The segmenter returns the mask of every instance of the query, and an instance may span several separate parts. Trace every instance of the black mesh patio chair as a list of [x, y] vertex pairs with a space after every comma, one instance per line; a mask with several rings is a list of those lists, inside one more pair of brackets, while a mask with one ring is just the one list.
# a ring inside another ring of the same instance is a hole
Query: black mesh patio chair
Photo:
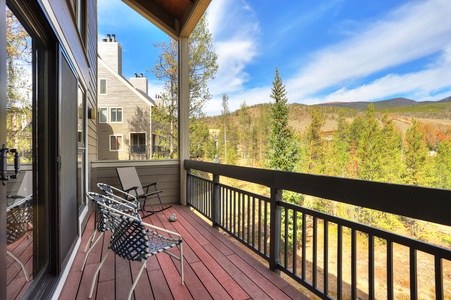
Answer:
[[123, 207], [121, 207], [120, 204], [116, 205], [113, 205], [113, 208], [120, 210], [125, 212], [129, 210], [129, 203], [131, 203], [135, 210], [140, 208], [140, 202], [137, 198], [137, 197], [127, 192], [114, 187], [108, 184], [102, 183], [98, 183], [97, 186], [104, 194], [110, 196], [109, 198], [112, 198], [119, 202], [122, 202], [126, 205]]
[[[27, 234], [28, 230], [28, 226], [32, 223], [32, 195], [15, 201], [11, 206], [7, 207], [7, 245], [12, 244], [20, 239]], [[7, 255], [11, 256], [21, 267], [25, 275], [26, 281], [29, 281], [29, 276], [22, 261], [15, 255], [9, 250], [7, 250]]]
[[[108, 252], [104, 255], [95, 272], [90, 289], [89, 298], [91, 298], [96, 280], [99, 272], [105, 261], [110, 250], [120, 257], [132, 261], [141, 261], [141, 267], [128, 294], [128, 299], [130, 299], [133, 292], [146, 264], [148, 258], [157, 254], [163, 252], [180, 261], [181, 283], [183, 286], [184, 282], [183, 253], [182, 238], [180, 234], [143, 222], [142, 220], [115, 209], [107, 205], [108, 200], [106, 200], [107, 196], [90, 192], [87, 196], [96, 204], [102, 218], [106, 218], [111, 226], [112, 234]], [[181, 256], [177, 256], [167, 250], [179, 246]], [[176, 238], [160, 235], [158, 232], [163, 232]]]
[[[105, 204], [117, 210], [128, 213], [140, 219], [140, 216], [138, 210], [139, 201], [132, 195], [125, 193], [129, 200], [125, 200], [124, 198], [115, 195], [113, 191], [124, 193], [124, 192], [106, 184], [98, 183], [98, 187], [103, 191], [109, 196], [101, 200], [106, 200]], [[106, 231], [108, 231], [112, 228], [107, 219], [99, 215], [97, 219], [97, 223], [95, 228], [92, 234], [88, 238], [88, 240], [84, 250], [85, 254], [83, 263], [81, 267], [81, 271], [83, 271], [89, 254]], [[97, 233], [99, 233], [98, 237], [96, 238]]]
[[[173, 206], [171, 205], [163, 205], [160, 195], [163, 191], [157, 189], [157, 182], [155, 181], [143, 186], [140, 180], [135, 167], [125, 167], [121, 168], [117, 168], [116, 170], [122, 186], [123, 191], [134, 194], [138, 200], [143, 202], [141, 209], [143, 214], [143, 218], [151, 215], [165, 210]], [[153, 207], [152, 206], [150, 210], [146, 210], [147, 201], [153, 198], [157, 198], [159, 203], [159, 207]]]

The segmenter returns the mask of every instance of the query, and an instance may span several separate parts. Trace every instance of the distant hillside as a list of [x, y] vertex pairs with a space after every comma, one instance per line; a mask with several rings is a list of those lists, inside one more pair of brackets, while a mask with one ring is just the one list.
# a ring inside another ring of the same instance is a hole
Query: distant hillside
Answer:
[[361, 111], [366, 110], [369, 104], [372, 103], [376, 110], [380, 111], [387, 110], [392, 110], [398, 108], [404, 108], [413, 107], [430, 104], [439, 103], [451, 102], [451, 96], [438, 101], [417, 101], [405, 98], [396, 98], [374, 102], [365, 102], [361, 101], [353, 102], [340, 102], [326, 103], [315, 105], [318, 106], [324, 106], [341, 107], [355, 109]]
[[[323, 127], [324, 132], [331, 131], [336, 128], [338, 115], [341, 114], [350, 122], [358, 115], [364, 113], [370, 103], [373, 103], [377, 112], [388, 112], [399, 128], [404, 131], [410, 126], [412, 117], [423, 123], [427, 123], [437, 128], [443, 128], [451, 125], [451, 96], [439, 101], [423, 101], [419, 102], [414, 100], [403, 98], [397, 98], [375, 102], [330, 103], [318, 105], [307, 105], [295, 103], [289, 104], [290, 108], [289, 123], [297, 132], [304, 132], [307, 127], [311, 122], [310, 112], [312, 107], [316, 107], [324, 113], [325, 119], [325, 123]], [[262, 117], [269, 120], [270, 108], [269, 102], [264, 104], [259, 104], [248, 107], [248, 111], [254, 121]], [[202, 120], [209, 128], [222, 128], [223, 124], [222, 115], [204, 117]], [[230, 122], [234, 125], [238, 125], [239, 119], [240, 109], [230, 113]]]

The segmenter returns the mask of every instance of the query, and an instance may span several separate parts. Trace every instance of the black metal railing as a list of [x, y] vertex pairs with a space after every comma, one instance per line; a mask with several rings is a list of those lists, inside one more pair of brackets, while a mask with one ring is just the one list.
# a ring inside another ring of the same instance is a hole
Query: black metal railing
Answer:
[[[372, 299], [379, 298], [395, 299], [401, 297], [400, 291], [404, 289], [410, 299], [430, 298], [441, 299], [451, 298], [451, 251], [434, 245], [292, 204], [283, 201], [283, 190], [314, 196], [410, 217], [450, 226], [451, 191], [321, 176], [240, 167], [186, 160], [185, 167], [188, 171], [188, 204], [212, 221], [213, 226], [221, 228], [268, 261], [271, 269], [284, 272], [321, 298], [351, 299], [364, 298]], [[270, 188], [270, 197], [259, 195], [219, 183], [221, 176], [264, 185]], [[419, 273], [418, 268], [419, 263], [430, 263], [429, 274]], [[431, 277], [431, 286], [420, 288], [419, 279]], [[209, 174], [208, 178], [192, 174], [196, 170]], [[400, 272], [394, 261], [400, 261], [405, 272]], [[404, 253], [401, 259], [399, 253]]]
[[147, 147], [144, 145], [131, 145], [130, 148], [132, 154], [145, 154], [147, 150], [146, 151]]

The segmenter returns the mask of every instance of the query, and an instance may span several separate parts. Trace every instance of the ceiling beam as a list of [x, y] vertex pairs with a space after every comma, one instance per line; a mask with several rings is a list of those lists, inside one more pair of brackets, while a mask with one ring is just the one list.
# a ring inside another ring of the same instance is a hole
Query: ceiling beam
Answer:
[[177, 40], [181, 37], [189, 37], [189, 36], [194, 28], [211, 2], [211, 0], [195, 0], [187, 5], [185, 9], [182, 17], [180, 20], [174, 17], [167, 11], [153, 1], [145, 0], [121, 0], [156, 26], [162, 30], [172, 38]]
[[166, 33], [171, 37], [178, 40], [179, 32], [179, 21], [173, 17], [166, 11], [152, 1], [134, 0], [121, 0], [145, 18], [151, 22]]

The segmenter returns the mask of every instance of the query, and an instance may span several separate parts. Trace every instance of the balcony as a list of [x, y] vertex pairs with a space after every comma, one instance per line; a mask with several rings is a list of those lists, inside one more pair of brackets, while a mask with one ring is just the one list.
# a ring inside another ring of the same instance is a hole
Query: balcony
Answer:
[[[188, 267], [186, 273], [187, 282], [185, 287], [180, 286], [177, 265], [164, 256], [150, 259], [148, 263], [147, 276], [140, 279], [135, 296], [163, 293], [175, 298], [185, 294], [196, 299], [229, 297], [234, 298], [248, 297], [261, 299], [261, 295], [272, 298], [300, 298], [314, 295], [326, 299], [397, 299], [401, 298], [420, 299], [451, 299], [451, 250], [446, 248], [322, 213], [283, 201], [283, 190], [390, 213], [447, 226], [451, 225], [449, 213], [451, 191], [322, 176], [266, 170], [186, 160], [184, 166], [187, 171], [187, 206], [177, 205], [166, 213], [150, 217], [151, 222], [180, 232], [188, 245], [185, 256]], [[131, 287], [130, 273], [136, 271], [116, 258], [116, 264], [111, 261], [110, 268], [101, 275], [96, 290], [98, 299], [116, 294], [116, 298], [121, 298], [122, 287]], [[85, 298], [95, 264], [99, 261], [103, 250], [99, 248], [91, 258], [83, 275], [78, 269], [81, 262], [79, 253], [71, 270], [62, 295], [72, 298]], [[172, 176], [179, 176], [180, 167], [177, 161], [161, 162], [137, 165], [141, 175], [161, 174], [162, 189], [173, 197], [181, 197], [176, 193], [180, 182]], [[112, 171], [118, 163], [93, 164], [94, 179], [118, 185]], [[247, 191], [222, 183], [222, 177], [259, 184], [267, 189], [267, 195]], [[81, 249], [93, 227], [92, 218], [83, 236]], [[167, 217], [174, 212], [179, 216], [179, 222], [169, 224]], [[203, 220], [189, 209], [189, 206], [204, 216]], [[194, 290], [204, 294], [194, 294]]]
[[[136, 288], [134, 294], [135, 299], [209, 299], [213, 298], [222, 299], [291, 299], [307, 299], [294, 287], [272, 272], [236, 244], [208, 224], [186, 206], [176, 205], [174, 207], [162, 213], [146, 218], [146, 221], [170, 230], [174, 230], [182, 234], [184, 239], [185, 267], [185, 286], [180, 286], [179, 263], [166, 255], [162, 254], [149, 258], [147, 265], [147, 274], [142, 275]], [[138, 271], [139, 263], [127, 261], [110, 254], [104, 266], [101, 270], [92, 299], [125, 299], [132, 284], [132, 278]], [[91, 252], [84, 272], [79, 271], [85, 254], [79, 249], [62, 293], [59, 299], [87, 299], [93, 273], [108, 245], [109, 235]], [[82, 239], [80, 249], [83, 249], [94, 225], [94, 215], [92, 215]], [[178, 217], [177, 222], [171, 223], [167, 219], [171, 213], [176, 213]]]

